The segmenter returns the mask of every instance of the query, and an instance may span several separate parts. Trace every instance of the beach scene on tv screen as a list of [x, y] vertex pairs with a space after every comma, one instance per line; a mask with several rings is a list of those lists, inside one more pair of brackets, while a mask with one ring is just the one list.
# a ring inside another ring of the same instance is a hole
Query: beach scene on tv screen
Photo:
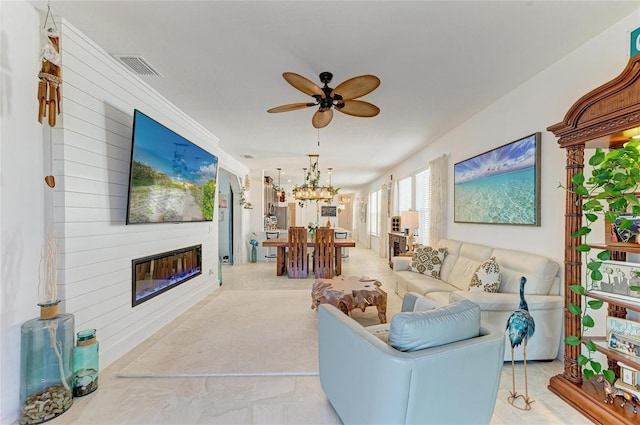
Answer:
[[454, 165], [454, 221], [480, 223], [521, 224], [536, 224], [537, 212], [536, 189], [536, 134], [527, 137]]
[[213, 211], [216, 187], [217, 157], [142, 114], [136, 111], [130, 185], [128, 223], [143, 223], [209, 221], [213, 219]]

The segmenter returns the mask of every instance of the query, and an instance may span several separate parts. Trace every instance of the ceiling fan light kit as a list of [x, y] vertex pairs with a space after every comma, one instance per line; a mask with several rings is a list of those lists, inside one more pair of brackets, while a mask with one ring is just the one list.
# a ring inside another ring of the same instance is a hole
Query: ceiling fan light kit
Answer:
[[380, 84], [380, 80], [375, 75], [364, 75], [352, 78], [341, 83], [334, 89], [328, 86], [333, 77], [333, 73], [325, 71], [319, 74], [320, 81], [324, 84], [322, 88], [303, 76], [290, 72], [283, 73], [283, 78], [296, 89], [314, 98], [315, 103], [307, 102], [289, 104], [271, 108], [266, 112], [273, 113], [285, 112], [315, 106], [319, 107], [312, 117], [312, 125], [319, 129], [327, 126], [332, 121], [334, 109], [348, 115], [359, 117], [374, 117], [381, 111], [377, 106], [365, 101], [355, 100], [375, 90]]

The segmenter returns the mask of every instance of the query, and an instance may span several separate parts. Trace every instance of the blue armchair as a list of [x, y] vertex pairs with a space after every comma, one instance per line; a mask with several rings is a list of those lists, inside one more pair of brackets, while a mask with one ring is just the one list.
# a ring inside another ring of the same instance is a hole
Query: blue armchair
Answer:
[[[344, 424], [474, 424], [489, 423], [494, 410], [502, 370], [505, 340], [504, 332], [480, 324], [477, 304], [477, 336], [451, 343], [407, 352], [397, 350], [333, 306], [322, 303], [319, 309], [318, 323], [319, 341], [319, 366], [321, 386]], [[404, 326], [417, 315], [432, 314], [423, 312], [396, 314], [390, 328]], [[458, 320], [439, 316], [439, 331], [442, 335], [442, 325], [456, 328]], [[402, 331], [402, 338], [416, 334], [416, 327]], [[418, 322], [426, 323], [420, 316]]]

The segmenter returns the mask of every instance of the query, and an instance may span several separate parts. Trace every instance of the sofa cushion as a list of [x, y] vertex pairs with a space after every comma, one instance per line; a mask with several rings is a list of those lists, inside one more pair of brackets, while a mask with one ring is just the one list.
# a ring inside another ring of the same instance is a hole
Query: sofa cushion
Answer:
[[463, 244], [461, 241], [446, 239], [442, 239], [437, 243], [438, 248], [447, 248], [447, 254], [444, 260], [441, 268], [440, 277], [441, 280], [448, 282], [449, 280], [448, 278], [458, 258], [460, 250]]
[[449, 291], [449, 292], [459, 289], [441, 280], [415, 272], [405, 271], [394, 272], [398, 290], [401, 288], [409, 292], [416, 292], [422, 295], [435, 291]]
[[499, 292], [508, 293], [519, 293], [520, 280], [524, 276], [527, 280], [525, 287], [525, 294], [529, 294], [548, 295], [552, 286], [555, 277], [559, 269], [559, 264], [546, 257], [530, 253], [508, 249], [497, 249], [493, 251], [492, 256], [495, 257], [501, 269], [502, 279]]
[[434, 291], [428, 293], [423, 297], [430, 299], [432, 303], [439, 304], [440, 306], [447, 305], [451, 303], [450, 297], [452, 293], [451, 291]]
[[490, 258], [493, 250], [492, 248], [482, 245], [468, 243], [464, 243], [460, 248], [459, 255], [446, 281], [461, 290], [467, 290], [471, 281], [473, 273], [477, 270], [481, 263]]
[[413, 255], [411, 263], [411, 271], [417, 272], [436, 278], [440, 279], [440, 269], [447, 252], [446, 248], [435, 248], [428, 246], [421, 246], [416, 248]]
[[433, 310], [417, 312], [397, 313], [391, 320], [389, 335], [389, 344], [400, 351], [414, 351], [446, 344], [478, 336], [480, 327], [480, 306], [468, 300], [463, 300]]
[[[469, 300], [479, 305], [482, 311], [502, 311], [511, 313], [517, 309], [519, 304], [519, 294], [503, 293], [489, 293], [482, 291], [455, 291], [450, 294], [451, 303], [465, 299]], [[530, 312], [542, 310], [562, 310], [564, 306], [564, 298], [558, 295], [554, 296], [546, 295], [535, 295], [531, 294], [525, 297]]]
[[501, 281], [501, 275], [500, 268], [494, 256], [491, 258], [483, 262], [473, 274], [469, 287], [469, 291], [476, 290], [494, 293], [498, 292]]

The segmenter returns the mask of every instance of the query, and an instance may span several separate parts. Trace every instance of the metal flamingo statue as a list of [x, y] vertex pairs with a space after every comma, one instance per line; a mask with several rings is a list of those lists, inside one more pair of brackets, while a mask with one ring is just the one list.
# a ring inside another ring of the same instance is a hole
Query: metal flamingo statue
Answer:
[[[514, 311], [509, 318], [506, 325], [511, 345], [512, 369], [512, 384], [513, 388], [510, 392], [509, 401], [513, 406], [522, 410], [530, 410], [533, 400], [530, 400], [528, 394], [528, 388], [526, 362], [526, 351], [527, 341], [533, 336], [535, 329], [535, 322], [528, 310], [528, 305], [524, 296], [524, 287], [527, 279], [523, 276], [520, 283], [520, 302], [518, 310]], [[525, 395], [518, 395], [515, 389], [514, 352], [514, 348], [521, 344], [523, 344], [524, 373], [525, 381]], [[526, 407], [522, 408], [515, 405], [515, 400], [522, 396]]]

